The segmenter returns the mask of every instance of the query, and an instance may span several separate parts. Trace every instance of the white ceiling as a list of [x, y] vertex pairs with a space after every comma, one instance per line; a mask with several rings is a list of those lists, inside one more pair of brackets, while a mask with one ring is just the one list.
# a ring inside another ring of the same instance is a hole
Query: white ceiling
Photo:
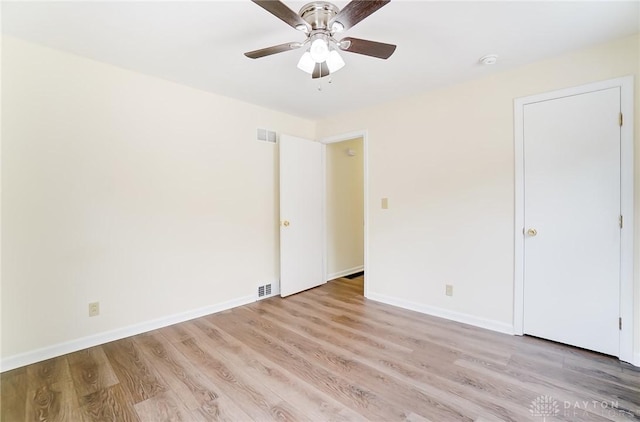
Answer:
[[[295, 67], [302, 50], [287, 52], [255, 60], [245, 58], [244, 52], [291, 41], [302, 41], [304, 36], [250, 1], [167, 1], [116, 2], [74, 1], [68, 2], [2, 2], [2, 33], [17, 37], [193, 87], [309, 118], [318, 118], [409, 95], [542, 59], [571, 50], [633, 34], [639, 31], [640, 1], [565, 2], [561, 1], [531, 2], [502, 2], [416, 1], [394, 0], [342, 35], [396, 44], [398, 48], [392, 57], [386, 61], [350, 53], [341, 53], [348, 65], [334, 75], [331, 85], [324, 81], [322, 91], [318, 91], [318, 82]], [[487, 67], [478, 64], [478, 59], [489, 52], [501, 56], [497, 65]], [[288, 6], [297, 12], [306, 2], [284, 0]], [[333, 2], [341, 8], [348, 2], [342, 0]]]

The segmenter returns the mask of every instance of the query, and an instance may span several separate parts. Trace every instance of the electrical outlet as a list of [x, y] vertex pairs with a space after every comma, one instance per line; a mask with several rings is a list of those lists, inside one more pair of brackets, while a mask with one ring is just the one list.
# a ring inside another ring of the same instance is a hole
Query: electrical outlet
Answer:
[[100, 312], [99, 306], [99, 302], [91, 302], [93, 303], [89, 303], [89, 316], [91, 317], [98, 316]]
[[388, 209], [389, 207], [388, 202], [388, 198], [382, 198], [381, 201], [381, 208], [384, 209]]
[[453, 286], [451, 285], [446, 285], [446, 290], [445, 292], [446, 296], [453, 296]]

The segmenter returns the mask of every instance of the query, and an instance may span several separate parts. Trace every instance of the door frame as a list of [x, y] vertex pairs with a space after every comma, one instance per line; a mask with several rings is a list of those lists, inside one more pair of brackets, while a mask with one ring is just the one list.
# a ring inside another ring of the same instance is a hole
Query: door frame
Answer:
[[625, 221], [621, 230], [620, 295], [620, 312], [623, 322], [620, 338], [619, 359], [640, 366], [640, 362], [634, 362], [634, 297], [633, 258], [634, 212], [633, 200], [634, 194], [633, 185], [634, 181], [633, 136], [633, 76], [627, 76], [515, 99], [514, 104], [514, 114], [515, 184], [514, 259], [514, 315], [513, 320], [514, 334], [523, 336], [524, 303], [524, 105], [618, 87], [621, 95], [621, 111], [624, 116], [624, 123], [621, 130], [621, 212]]
[[[369, 199], [368, 142], [368, 134], [366, 130], [359, 130], [353, 132], [345, 133], [321, 139], [320, 142], [324, 144], [331, 144], [345, 141], [357, 138], [363, 138], [363, 165], [364, 211], [364, 262], [363, 264], [365, 276], [364, 281], [364, 296], [368, 298], [368, 277], [365, 275], [368, 274], [368, 258], [369, 218], [368, 207]], [[325, 185], [323, 191], [323, 215], [325, 216], [324, 229], [324, 277], [326, 281], [328, 273], [327, 264], [327, 223], [326, 219], [327, 213], [326, 171], [326, 159], [325, 162]]]

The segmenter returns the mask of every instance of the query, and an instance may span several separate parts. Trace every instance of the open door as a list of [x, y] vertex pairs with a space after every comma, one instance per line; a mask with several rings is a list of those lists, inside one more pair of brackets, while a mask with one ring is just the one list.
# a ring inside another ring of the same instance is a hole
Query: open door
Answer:
[[324, 187], [323, 144], [305, 139], [282, 135], [280, 139], [280, 294], [283, 297], [318, 286], [326, 282], [323, 275], [324, 236], [323, 231], [323, 191]]

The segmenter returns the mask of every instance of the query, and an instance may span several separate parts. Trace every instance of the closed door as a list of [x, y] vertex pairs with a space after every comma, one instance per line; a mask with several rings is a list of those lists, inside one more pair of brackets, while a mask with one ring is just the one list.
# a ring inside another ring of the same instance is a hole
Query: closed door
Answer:
[[530, 104], [524, 106], [524, 294], [524, 333], [612, 355], [619, 356], [620, 276], [620, 129], [618, 120], [620, 109], [620, 89], [616, 87], [598, 91]]
[[280, 276], [280, 290], [283, 297], [317, 286], [325, 282], [323, 275], [323, 252], [324, 248], [323, 235], [323, 202], [324, 176], [322, 152], [324, 145], [310, 140], [283, 135], [280, 140], [280, 260], [281, 267]]

